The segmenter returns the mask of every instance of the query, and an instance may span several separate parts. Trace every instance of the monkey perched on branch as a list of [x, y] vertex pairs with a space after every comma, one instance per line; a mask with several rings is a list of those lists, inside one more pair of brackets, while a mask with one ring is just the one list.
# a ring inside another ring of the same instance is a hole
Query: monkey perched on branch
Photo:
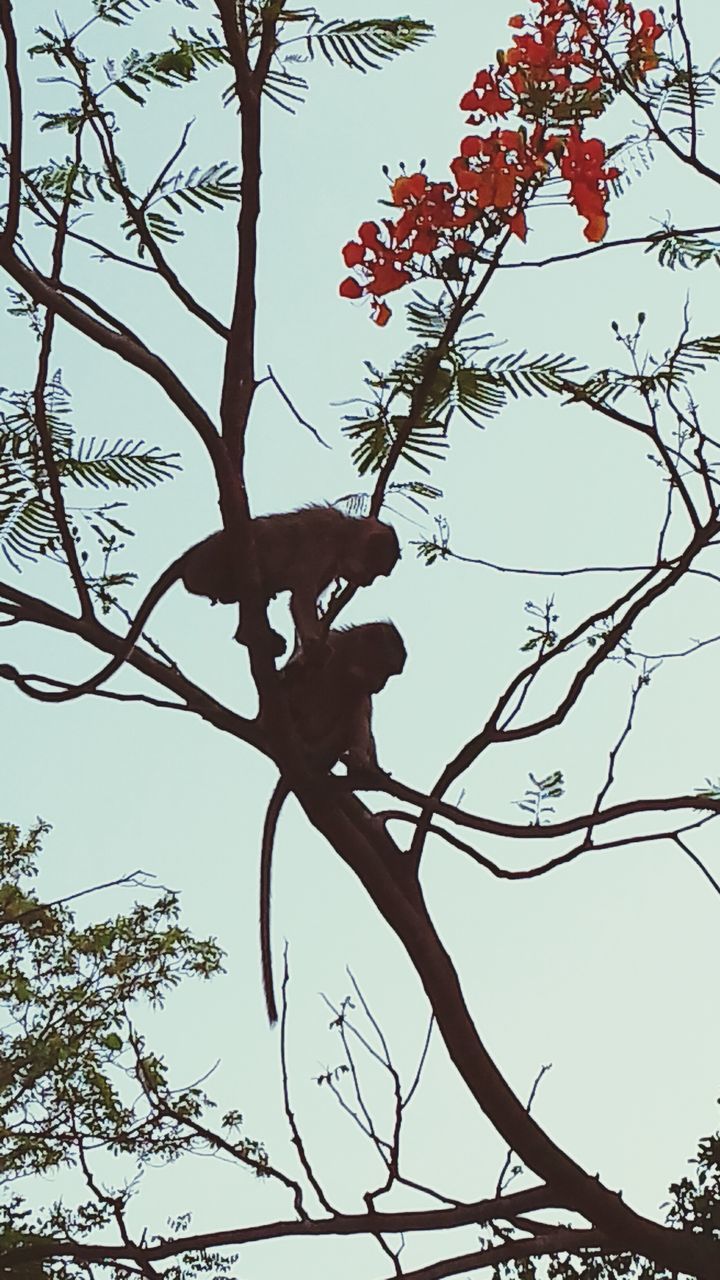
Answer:
[[[328, 632], [326, 660], [321, 665], [310, 655], [303, 653], [289, 661], [279, 677], [291, 720], [314, 765], [320, 769], [328, 769], [339, 760], [346, 765], [350, 774], [379, 771], [375, 741], [372, 732], [372, 695], [381, 691], [391, 676], [402, 673], [406, 659], [406, 648], [397, 629], [392, 623], [376, 622]], [[260, 877], [260, 928], [263, 983], [269, 1020], [273, 1025], [278, 1017], [273, 985], [270, 932], [271, 872], [273, 847], [278, 819], [289, 789], [282, 777], [277, 784], [268, 806], [263, 830]]]
[[[317, 600], [335, 579], [342, 578], [355, 587], [369, 586], [378, 576], [388, 576], [401, 554], [395, 529], [373, 517], [352, 518], [334, 507], [316, 505], [295, 511], [254, 518], [252, 528], [261, 590], [264, 604], [286, 589], [291, 593], [290, 607], [301, 647], [306, 648], [318, 642], [323, 629], [317, 611]], [[214, 603], [243, 603], [233, 544], [223, 529], [202, 540], [174, 561], [158, 578], [142, 602], [122, 648], [102, 670], [83, 683], [61, 691], [34, 691], [34, 695], [46, 701], [65, 701], [96, 690], [126, 662], [157, 604], [174, 583], [181, 580], [188, 592], [208, 598]], [[270, 630], [273, 657], [283, 654], [286, 647], [283, 637]], [[248, 643], [242, 620], [234, 637], [241, 643]]]

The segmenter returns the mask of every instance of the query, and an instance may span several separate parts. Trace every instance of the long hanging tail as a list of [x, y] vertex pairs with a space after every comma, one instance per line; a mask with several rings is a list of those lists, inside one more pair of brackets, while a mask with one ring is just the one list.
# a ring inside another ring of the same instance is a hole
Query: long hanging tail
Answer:
[[277, 824], [282, 807], [289, 793], [289, 789], [284, 779], [280, 777], [269, 801], [265, 817], [262, 837], [260, 875], [260, 939], [262, 978], [268, 1016], [271, 1027], [278, 1022], [278, 1014], [274, 991], [270, 927], [272, 858]]
[[130, 656], [152, 612], [162, 597], [181, 576], [186, 553], [174, 561], [161, 575], [148, 592], [140, 607], [120, 650], [100, 671], [80, 684], [60, 690], [40, 690], [24, 681], [16, 681], [28, 695], [38, 700], [48, 702], [60, 702], [72, 700], [84, 694], [93, 692], [116, 672]]

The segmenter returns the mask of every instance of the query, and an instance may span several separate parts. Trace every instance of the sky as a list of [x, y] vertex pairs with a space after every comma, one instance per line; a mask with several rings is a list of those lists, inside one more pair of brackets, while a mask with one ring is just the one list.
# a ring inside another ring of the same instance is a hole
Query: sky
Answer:
[[[446, 845], [429, 844], [423, 871], [424, 890], [486, 1044], [521, 1097], [549, 1062], [533, 1112], [560, 1145], [643, 1212], [654, 1213], [701, 1136], [716, 1129], [720, 1039], [713, 1001], [720, 950], [720, 901], [693, 866], [665, 844], [617, 849], [529, 883], [498, 883]], [[41, 886], [50, 898], [141, 869], [181, 892], [184, 923], [218, 937], [228, 953], [226, 977], [173, 994], [162, 1015], [141, 1017], [182, 1084], [215, 1069], [211, 1084], [223, 1107], [237, 1107], [278, 1164], [292, 1159], [279, 1105], [278, 1036], [265, 1028], [257, 939], [257, 872], [262, 819], [276, 771], [247, 747], [182, 714], [98, 699], [45, 707], [2, 685], [0, 819], [28, 825], [38, 813], [52, 822]], [[434, 513], [448, 519], [454, 549], [466, 556], [531, 568], [642, 563], [652, 556], [666, 492], [638, 437], [557, 401], [521, 400], [481, 431], [457, 420], [449, 457], [432, 471], [443, 497], [427, 517], [397, 505], [389, 514], [405, 547], [396, 573], [356, 597], [346, 621], [392, 617], [409, 646], [407, 670], [375, 702], [380, 761], [399, 779], [425, 790], [484, 717], [524, 656], [528, 601], [554, 595], [564, 627], [613, 592], [609, 578], [526, 579], [452, 561], [426, 568], [415, 556], [411, 540], [432, 535]], [[248, 483], [257, 514], [362, 491], [341, 426], [344, 402], [362, 393], [363, 361], [386, 367], [408, 345], [399, 302], [386, 330], [337, 295], [343, 245], [386, 195], [382, 167], [427, 160], [429, 173], [442, 178], [464, 129], [457, 99], [507, 38], [505, 23], [518, 4], [417, 1], [409, 12], [436, 25], [435, 41], [366, 77], [313, 63], [309, 99], [296, 116], [267, 111], [260, 243], [258, 367], [270, 365], [299, 409], [333, 447], [322, 449], [267, 385], [259, 391], [248, 441]], [[288, 804], [276, 848], [273, 914], [277, 956], [288, 938], [291, 968], [290, 1055], [296, 1106], [319, 1165], [346, 1209], [360, 1209], [365, 1187], [380, 1180], [377, 1164], [314, 1078], [339, 1057], [321, 991], [337, 1004], [354, 973], [409, 1081], [426, 1032], [427, 1005], [409, 963], [339, 859]], [[659, 353], [674, 343], [688, 299], [693, 332], [716, 333], [714, 275], [663, 272], [639, 249], [619, 249], [552, 267], [502, 271], [478, 321], [502, 353], [566, 353], [600, 368], [619, 358], [611, 320], [628, 330], [645, 310], [647, 339]], [[140, 575], [128, 609], [176, 554], [217, 526], [212, 472], [186, 422], [136, 373], [61, 327], [53, 358], [73, 392], [75, 429], [86, 436], [139, 438], [182, 454], [183, 472], [174, 482], [131, 499], [126, 513], [138, 534], [122, 564]], [[539, 740], [499, 747], [463, 778], [463, 803], [476, 812], [513, 822], [529, 778], [562, 769], [567, 785], [556, 816], [582, 813], [602, 782], [608, 752], [622, 728], [636, 671], [619, 661], [597, 675], [566, 724]], [[637, 728], [625, 746], [613, 799], [683, 792], [719, 776], [717, 649], [711, 645], [686, 662], [665, 662], [641, 699]], [[434, 1038], [422, 1087], [408, 1117], [407, 1174], [467, 1200], [492, 1191], [505, 1150], [456, 1080], [439, 1041]], [[173, 364], [213, 416], [217, 409], [222, 347], [144, 275], [75, 256], [78, 286], [95, 290]], [[218, 103], [222, 74], [177, 92], [155, 91], [146, 108], [116, 104], [135, 187], [151, 181], [193, 118], [185, 169], [235, 157], [237, 117]], [[288, 1197], [221, 1164], [193, 1160], [150, 1174], [135, 1219], [161, 1231], [166, 1215], [191, 1208], [197, 1231], [291, 1213]], [[231, 641], [233, 612], [184, 597], [179, 587], [161, 604], [152, 627], [189, 675], [248, 714], [255, 708], [244, 654]], [[611, 238], [654, 231], [668, 214], [679, 226], [718, 222], [713, 189], [656, 156], [647, 167], [637, 160], [627, 194], [611, 203]], [[187, 219], [185, 240], [169, 255], [190, 288], [220, 316], [228, 316], [234, 256], [234, 210]], [[284, 1245], [242, 1253], [242, 1274], [273, 1277], [284, 1268], [330, 1275], [339, 1262], [351, 1276], [387, 1273], [374, 1245]], [[713, 587], [692, 585], [643, 623], [637, 642], [656, 653], [715, 632]], [[96, 670], [96, 656], [60, 636], [4, 630], [3, 660], [72, 680]], [[557, 204], [533, 214], [528, 244], [513, 251], [518, 262], [583, 248], [581, 221]], [[187, 13], [165, 0], [124, 30], [104, 29], [87, 44], [96, 59], [149, 45]], [[18, 322], [0, 318], [0, 385], [30, 385], [35, 351]], [[64, 86], [34, 82], [44, 69], [24, 63], [29, 162], [40, 162], [59, 135], [31, 136], [32, 112], [66, 102]], [[56, 570], [29, 564], [18, 584], [66, 604], [68, 594]], [[705, 52], [717, 48], [720, 22], [700, 0], [689, 0], [687, 17]], [[20, 39], [53, 20], [51, 3], [16, 5]], [[478, 849], [518, 867], [530, 865], [538, 850], [477, 841]], [[83, 918], [128, 907], [128, 890], [82, 900]], [[390, 14], [357, 1], [324, 6], [324, 18]], [[716, 386], [710, 374], [698, 384], [711, 427]], [[548, 709], [558, 685], [542, 684], [530, 710]], [[696, 846], [720, 876], [713, 835]], [[118, 690], [146, 687], [137, 672], [116, 677]], [[82, 0], [68, 0], [64, 12], [71, 25], [86, 11]], [[199, 0], [193, 26], [210, 25], [210, 4]], [[427, 1242], [410, 1243], [405, 1262], [426, 1257]], [[710, 112], [705, 155], [718, 164]], [[621, 136], [633, 114], [608, 122]]]

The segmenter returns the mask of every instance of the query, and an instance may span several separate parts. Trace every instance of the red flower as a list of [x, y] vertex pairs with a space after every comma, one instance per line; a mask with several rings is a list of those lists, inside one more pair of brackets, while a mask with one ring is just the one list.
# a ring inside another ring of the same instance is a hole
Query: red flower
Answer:
[[424, 194], [428, 184], [426, 176], [419, 172], [409, 176], [401, 175], [391, 184], [391, 198], [396, 205], [402, 205], [411, 200], [420, 200]]
[[437, 247], [439, 238], [437, 232], [429, 228], [422, 228], [416, 233], [413, 243], [413, 251], [418, 254], [422, 255], [426, 255], [434, 251]]
[[561, 175], [570, 182], [570, 198], [580, 215], [586, 219], [585, 236], [589, 241], [600, 241], [607, 231], [607, 217], [605, 211], [607, 196], [607, 183], [617, 171], [604, 169], [605, 155], [604, 144], [598, 139], [582, 140], [577, 124], [570, 131], [566, 140], [566, 151], [560, 162]]
[[353, 277], [349, 277], [342, 281], [339, 287], [339, 295], [345, 298], [354, 299], [362, 297], [364, 291], [358, 282]]
[[390, 261], [381, 261], [370, 267], [370, 279], [367, 288], [374, 296], [381, 296], [400, 288], [411, 279], [410, 273], [402, 267], [397, 267]]
[[374, 299], [372, 310], [372, 318], [375, 324], [381, 327], [385, 326], [390, 318], [392, 313], [389, 307], [385, 303], [381, 303]]
[[525, 212], [521, 210], [511, 216], [508, 224], [512, 233], [518, 237], [522, 242], [526, 242], [527, 232], [527, 226]]
[[597, 242], [602, 241], [606, 233], [608, 222], [607, 215], [603, 212], [598, 211], [588, 216], [586, 225], [583, 232], [586, 239], [591, 242]]
[[460, 146], [460, 156], [464, 158], [476, 157], [482, 152], [482, 140], [473, 134], [462, 139]]
[[362, 223], [358, 230], [358, 234], [361, 244], [372, 249], [381, 249], [382, 245], [379, 236], [379, 228], [376, 222], [369, 221]]
[[461, 110], [471, 112], [479, 109], [480, 105], [480, 100], [477, 94], [474, 90], [470, 90], [462, 96], [459, 105]]
[[345, 265], [351, 268], [359, 265], [364, 259], [366, 250], [364, 246], [353, 241], [349, 241], [343, 248], [342, 253]]

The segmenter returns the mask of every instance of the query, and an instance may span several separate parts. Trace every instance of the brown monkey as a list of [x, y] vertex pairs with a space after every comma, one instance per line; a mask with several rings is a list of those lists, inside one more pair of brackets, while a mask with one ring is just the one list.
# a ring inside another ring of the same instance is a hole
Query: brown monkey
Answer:
[[[290, 607], [301, 645], [306, 647], [319, 640], [321, 629], [316, 600], [337, 577], [356, 587], [366, 586], [392, 571], [401, 553], [395, 529], [373, 517], [352, 518], [334, 507], [315, 505], [292, 512], [254, 518], [253, 533], [261, 585], [266, 603], [283, 590], [291, 591]], [[182, 581], [187, 591], [220, 603], [242, 603], [232, 545], [224, 529], [205, 538], [174, 561], [159, 577], [140, 606], [120, 652], [95, 676], [76, 686], [60, 691], [34, 691], [34, 696], [46, 701], [66, 701], [95, 690], [120, 668], [131, 653], [158, 602], [175, 582]], [[271, 631], [273, 655], [280, 656], [285, 650], [285, 641], [278, 633]], [[235, 635], [240, 644], [248, 641], [241, 622]]]
[[[321, 666], [311, 655], [303, 652], [289, 662], [279, 677], [290, 717], [314, 765], [327, 770], [338, 761], [345, 763], [350, 773], [379, 771], [375, 742], [371, 728], [372, 695], [381, 691], [391, 676], [402, 672], [406, 659], [405, 645], [396, 627], [387, 621], [329, 631], [326, 657]], [[269, 1020], [273, 1025], [278, 1017], [273, 987], [270, 932], [271, 873], [273, 847], [278, 819], [289, 789], [282, 777], [277, 784], [268, 806], [263, 830], [260, 877], [260, 928], [263, 983]]]

